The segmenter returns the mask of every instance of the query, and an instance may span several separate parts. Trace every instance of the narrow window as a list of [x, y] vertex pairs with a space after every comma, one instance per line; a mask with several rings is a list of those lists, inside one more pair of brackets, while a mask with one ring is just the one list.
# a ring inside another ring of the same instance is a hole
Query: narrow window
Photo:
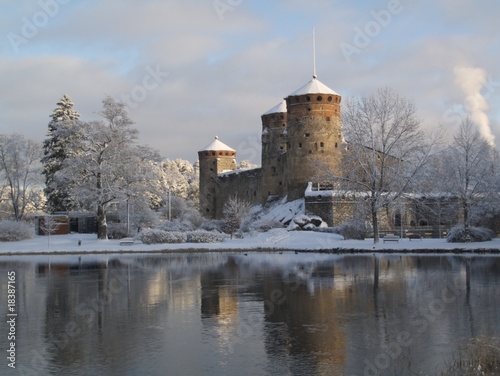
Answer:
[[335, 148], [338, 148], [338, 143], [336, 141], [335, 146]]
[[330, 120], [330, 117], [326, 117], [326, 121], [329, 122], [330, 122], [331, 118]]
[[308, 138], [306, 137], [310, 137], [310, 133], [305, 133], [305, 137]]
[[299, 148], [302, 148], [302, 143], [299, 143]]
[[320, 147], [324, 148], [322, 147], [324, 147], [324, 142], [320, 142]]

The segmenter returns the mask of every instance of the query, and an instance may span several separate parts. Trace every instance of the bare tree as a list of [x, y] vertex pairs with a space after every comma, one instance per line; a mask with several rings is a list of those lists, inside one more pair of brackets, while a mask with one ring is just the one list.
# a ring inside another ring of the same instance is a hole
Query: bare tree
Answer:
[[478, 129], [469, 118], [465, 118], [461, 123], [460, 127], [457, 133], [454, 137], [451, 145], [445, 156], [445, 164], [444, 175], [441, 180], [441, 184], [445, 185], [446, 190], [456, 197], [459, 201], [464, 224], [465, 238], [468, 238], [469, 227], [475, 211], [493, 198], [498, 195], [498, 185], [494, 184], [498, 173], [496, 170], [495, 161], [496, 154], [494, 149], [480, 134]]
[[342, 116], [344, 135], [347, 141], [343, 158], [342, 171], [329, 171], [327, 178], [335, 182], [335, 188], [365, 192], [372, 222], [375, 243], [379, 242], [379, 213], [382, 208], [386, 208], [411, 189], [420, 171], [427, 162], [439, 139], [438, 135], [427, 137], [420, 127], [420, 121], [416, 114], [416, 109], [413, 103], [390, 89], [386, 88], [378, 90], [374, 95], [347, 100], [343, 110]]
[[40, 182], [40, 167], [39, 162], [41, 154], [41, 145], [18, 134], [0, 135], [0, 172], [2, 179], [1, 184], [5, 187], [6, 193], [11, 206], [13, 217], [18, 221], [24, 217], [27, 206], [30, 204], [31, 192], [36, 185]]

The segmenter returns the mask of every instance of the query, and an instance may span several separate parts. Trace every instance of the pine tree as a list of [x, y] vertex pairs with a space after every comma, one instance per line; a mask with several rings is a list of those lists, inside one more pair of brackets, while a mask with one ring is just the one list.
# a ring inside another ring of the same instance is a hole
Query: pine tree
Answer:
[[43, 144], [44, 156], [41, 161], [43, 165], [43, 172], [46, 184], [45, 191], [47, 202], [47, 207], [49, 211], [65, 211], [70, 209], [69, 205], [67, 202], [69, 187], [59, 184], [55, 179], [55, 175], [62, 167], [65, 161], [71, 154], [71, 150], [69, 150], [70, 140], [76, 134], [75, 130], [78, 126], [80, 113], [73, 109], [73, 103], [68, 95], [65, 94], [57, 104], [58, 106], [50, 116], [51, 120], [48, 125], [48, 132], [47, 137]]

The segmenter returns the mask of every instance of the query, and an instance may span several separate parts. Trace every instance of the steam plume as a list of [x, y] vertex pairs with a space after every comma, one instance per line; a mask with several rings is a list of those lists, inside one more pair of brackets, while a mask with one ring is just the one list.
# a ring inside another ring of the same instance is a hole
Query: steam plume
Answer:
[[455, 77], [455, 83], [459, 86], [466, 96], [466, 106], [472, 120], [478, 127], [481, 134], [489, 144], [494, 145], [495, 137], [491, 131], [489, 119], [487, 113], [489, 106], [486, 98], [481, 93], [481, 89], [487, 84], [487, 73], [484, 69], [469, 67], [457, 67], [454, 69]]

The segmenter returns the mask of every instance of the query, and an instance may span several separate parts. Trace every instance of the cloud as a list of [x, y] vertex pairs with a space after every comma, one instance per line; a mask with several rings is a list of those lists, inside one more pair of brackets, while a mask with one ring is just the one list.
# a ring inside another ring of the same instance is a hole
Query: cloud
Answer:
[[[453, 8], [451, 0], [440, 0], [432, 5], [402, 1], [404, 8], [349, 64], [339, 48], [343, 41], [352, 41], [355, 25], [362, 27], [373, 18], [370, 10], [382, 10], [388, 2], [360, 6], [343, 0], [279, 1], [271, 3], [259, 0], [226, 3], [233, 4], [221, 20], [211, 1], [188, 0], [184, 1], [153, 0], [133, 1], [90, 0], [83, 2], [68, 2], [17, 55], [3, 38], [1, 51], [0, 100], [0, 133], [9, 133], [15, 130], [35, 139], [42, 140], [47, 130], [48, 117], [64, 92], [70, 95], [84, 120], [95, 119], [106, 93], [117, 99], [134, 92], [147, 94], [129, 111], [140, 132], [140, 142], [156, 147], [164, 157], [195, 160], [197, 150], [210, 142], [216, 134], [228, 145], [242, 150], [237, 155], [246, 159], [255, 154], [254, 162], [259, 162], [260, 115], [309, 80], [312, 74], [311, 27], [316, 26], [318, 75], [321, 81], [345, 97], [373, 92], [381, 86], [391, 86], [407, 98], [414, 99], [425, 124], [430, 127], [441, 123], [448, 112], [464, 102], [464, 93], [457, 89], [454, 70], [456, 66], [481, 67], [495, 80], [500, 82], [498, 40], [490, 25], [482, 25], [480, 13], [491, 20], [495, 6], [480, 0], [473, 5]], [[5, 36], [10, 31], [20, 29], [22, 17], [31, 17], [38, 8], [36, 2], [29, 7], [2, 6], [0, 34]], [[148, 70], [157, 68], [166, 74], [156, 86], [149, 80], [151, 90], [142, 90]], [[489, 110], [491, 132], [498, 137], [500, 113], [493, 108]], [[489, 100], [491, 105], [498, 92], [492, 92]], [[447, 125], [450, 132], [454, 131], [452, 122]], [[426, 26], [422, 27], [422, 17], [426, 17]]]

